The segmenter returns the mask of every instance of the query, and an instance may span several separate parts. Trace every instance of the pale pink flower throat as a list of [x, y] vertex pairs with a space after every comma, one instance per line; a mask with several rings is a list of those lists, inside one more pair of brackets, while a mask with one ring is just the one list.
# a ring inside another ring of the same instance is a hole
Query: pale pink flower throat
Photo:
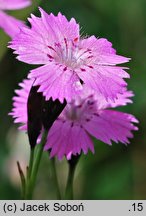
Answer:
[[80, 100], [76, 103], [75, 101], [72, 101], [72, 103], [68, 104], [66, 108], [63, 112], [59, 118], [61, 120], [65, 121], [67, 120], [71, 122], [71, 123], [73, 127], [74, 123], [79, 124], [81, 126], [85, 125], [84, 124], [84, 122], [89, 122], [92, 118], [94, 115], [98, 115], [97, 112], [98, 112], [95, 99], [94, 100], [93, 95], [91, 95], [83, 99], [78, 99]]
[[83, 64], [85, 67], [85, 65], [89, 67], [89, 68], [93, 68], [90, 64], [93, 57], [93, 55], [91, 49], [84, 49], [80, 47], [80, 43], [78, 38], [76, 38], [73, 40], [67, 40], [67, 38], [64, 38], [62, 42], [63, 43], [55, 43], [54, 46], [48, 46], [49, 50], [49, 52], [47, 56], [49, 57], [49, 61], [51, 62], [55, 61], [56, 63], [60, 63], [64, 65], [65, 65], [64, 70], [65, 71], [66, 71], [68, 66], [71, 69], [75, 69], [79, 68], [82, 71], [86, 71], [86, 69], [82, 68]]

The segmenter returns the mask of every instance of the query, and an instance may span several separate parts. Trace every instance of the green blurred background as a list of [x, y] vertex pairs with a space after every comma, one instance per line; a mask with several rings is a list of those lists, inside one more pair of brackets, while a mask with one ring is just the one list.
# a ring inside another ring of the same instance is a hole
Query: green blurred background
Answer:
[[[117, 144], [113, 143], [112, 147], [95, 140], [95, 154], [82, 155], [77, 168], [74, 184], [75, 198], [78, 199], [146, 199], [146, 103], [146, 10], [146, 0], [140, 0], [75, 0], [44, 0], [40, 1], [34, 0], [32, 7], [19, 11], [14, 11], [10, 13], [18, 18], [25, 20], [32, 11], [35, 15], [39, 15], [37, 7], [39, 3], [48, 13], [52, 12], [56, 14], [60, 11], [69, 18], [74, 17], [80, 24], [82, 33], [99, 37], [104, 37], [111, 41], [119, 54], [133, 58], [127, 65], [130, 69], [129, 72], [132, 78], [128, 81], [129, 87], [135, 92], [134, 103], [123, 108], [121, 110], [125, 112], [129, 112], [135, 115], [140, 120], [139, 131], [134, 133], [134, 139], [131, 140], [131, 144], [127, 147], [121, 144]], [[8, 115], [12, 107], [12, 101], [11, 99], [14, 94], [14, 89], [18, 88], [18, 82], [25, 78], [28, 72], [32, 68], [31, 66], [17, 61], [11, 51], [6, 48], [7, 43], [10, 39], [0, 29], [0, 199], [20, 199], [19, 183], [19, 179], [16, 167], [16, 161], [19, 160], [22, 166], [26, 167], [29, 154], [29, 148], [26, 134], [17, 131], [17, 127]], [[48, 155], [44, 154], [40, 169], [34, 199], [55, 199], [55, 188], [51, 176], [52, 176], [49, 164]], [[68, 168], [65, 160], [60, 162], [56, 161], [59, 181], [62, 192], [64, 191]]]

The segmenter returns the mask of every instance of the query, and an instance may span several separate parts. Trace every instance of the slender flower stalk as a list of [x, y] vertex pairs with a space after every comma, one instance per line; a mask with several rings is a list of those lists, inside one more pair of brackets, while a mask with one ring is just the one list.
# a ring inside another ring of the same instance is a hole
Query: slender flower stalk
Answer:
[[[41, 141], [36, 147], [36, 153], [35, 157], [33, 161], [33, 164], [29, 178], [28, 177], [27, 182], [28, 180], [27, 185], [25, 199], [32, 199], [35, 185], [39, 167], [40, 165], [41, 160], [44, 147], [44, 145], [45, 145], [48, 132], [46, 131], [44, 131], [42, 137]], [[31, 159], [30, 162], [31, 164]]]
[[69, 163], [69, 170], [67, 182], [65, 194], [65, 199], [68, 200], [73, 200], [73, 184], [75, 169], [75, 167], [72, 167]]
[[55, 162], [55, 158], [53, 158], [50, 160], [52, 173], [53, 177], [53, 181], [55, 186], [56, 195], [58, 200], [61, 200], [61, 194], [59, 186], [59, 182], [58, 181], [56, 167]]
[[34, 156], [35, 152], [35, 149], [33, 148], [31, 148], [30, 155], [30, 159], [28, 169], [28, 173], [27, 171], [28, 175], [27, 173], [27, 179], [29, 180], [31, 176], [33, 166], [34, 158], [35, 154]]
[[74, 177], [77, 164], [79, 160], [80, 156], [79, 154], [78, 156], [74, 156], [70, 159], [72, 160], [68, 160], [69, 168], [69, 170], [67, 182], [65, 194], [65, 198], [66, 200], [70, 199], [68, 200], [72, 200], [74, 199], [73, 188]]

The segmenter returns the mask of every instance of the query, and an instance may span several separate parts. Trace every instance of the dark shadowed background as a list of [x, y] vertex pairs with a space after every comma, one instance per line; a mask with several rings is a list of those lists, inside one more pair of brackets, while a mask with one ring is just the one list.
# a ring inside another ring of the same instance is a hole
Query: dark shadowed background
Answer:
[[[10, 12], [15, 16], [24, 20], [28, 17], [31, 12], [39, 16], [37, 5], [39, 4], [49, 13], [57, 14], [60, 10], [69, 20], [72, 16], [80, 23], [82, 35], [94, 35], [97, 37], [104, 37], [111, 41], [119, 54], [133, 58], [126, 66], [130, 68], [129, 72], [132, 78], [128, 80], [129, 88], [135, 92], [134, 103], [120, 109], [125, 112], [129, 112], [135, 115], [140, 120], [139, 131], [134, 133], [134, 139], [131, 140], [131, 144], [127, 147], [121, 144], [114, 144], [110, 146], [95, 140], [95, 154], [82, 155], [81, 159], [78, 165], [74, 183], [75, 199], [146, 199], [146, 14], [145, 12], [146, 4], [145, 0], [80, 0], [41, 0], [34, 0], [32, 6], [23, 10]], [[16, 161], [19, 160], [24, 169], [27, 164], [29, 153], [29, 148], [26, 134], [18, 131], [11, 118], [8, 114], [12, 107], [12, 98], [19, 82], [25, 78], [32, 66], [19, 62], [15, 58], [11, 50], [6, 49], [7, 43], [10, 39], [0, 29], [0, 199], [20, 199], [19, 183], [19, 178], [16, 166]], [[51, 172], [47, 153], [44, 154], [40, 169], [34, 199], [55, 199], [55, 189], [51, 177]], [[64, 191], [67, 174], [67, 165], [65, 160], [60, 162], [56, 161], [61, 190]]]

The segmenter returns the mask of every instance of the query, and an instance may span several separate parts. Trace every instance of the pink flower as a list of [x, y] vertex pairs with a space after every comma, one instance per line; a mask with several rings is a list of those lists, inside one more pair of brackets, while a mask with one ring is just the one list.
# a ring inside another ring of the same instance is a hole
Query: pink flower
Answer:
[[9, 36], [13, 38], [20, 30], [20, 27], [24, 26], [24, 23], [22, 21], [18, 20], [15, 18], [11, 16], [10, 16], [3, 11], [6, 10], [14, 10], [23, 8], [28, 6], [32, 3], [31, 2], [30, 0], [0, 0], [0, 28], [2, 28]]
[[36, 17], [33, 15], [28, 19], [31, 25], [31, 28], [22, 28], [20, 33], [11, 43], [9, 47], [15, 50], [14, 53], [18, 54], [17, 59], [30, 64], [44, 65], [31, 71], [28, 77], [31, 78], [35, 78], [34, 85], [40, 85], [38, 91], [43, 93], [48, 101], [52, 96], [53, 100], [58, 99], [63, 103], [64, 97], [68, 102], [83, 90], [83, 83], [88, 87], [94, 90], [99, 94], [103, 95], [107, 99], [115, 99], [119, 93], [123, 93], [125, 89], [126, 83], [122, 78], [129, 78], [129, 74], [123, 70], [126, 68], [119, 66], [115, 66], [118, 64], [124, 63], [129, 61], [129, 58], [124, 57], [117, 55], [115, 50], [112, 48], [112, 44], [104, 38], [98, 39], [94, 36], [83, 38], [80, 37], [79, 26], [73, 17], [69, 22], [60, 12], [56, 17], [52, 14], [48, 15], [45, 11], [40, 8], [41, 17]]
[[[82, 150], [86, 155], [89, 149], [94, 153], [94, 146], [90, 136], [92, 136], [110, 145], [111, 145], [113, 141], [117, 143], [120, 142], [124, 144], [129, 144], [129, 138], [133, 138], [132, 130], [137, 130], [138, 128], [132, 123], [138, 123], [137, 119], [133, 115], [112, 110], [113, 107], [122, 106], [132, 102], [129, 97], [133, 96], [132, 92], [126, 90], [123, 95], [119, 94], [115, 102], [111, 101], [107, 102], [103, 97], [98, 95], [84, 86], [83, 85], [84, 91], [68, 104], [53, 125], [50, 130], [48, 134], [48, 138], [45, 146], [45, 150], [51, 149], [50, 157], [56, 156], [61, 160], [65, 155], [69, 160], [72, 155], [76, 155], [81, 153]], [[16, 90], [16, 95], [13, 99], [13, 108], [11, 114], [15, 119], [15, 123], [21, 123], [24, 125], [19, 129], [27, 130], [27, 100], [31, 87], [33, 84], [34, 80], [24, 80], [20, 85], [22, 89]]]

